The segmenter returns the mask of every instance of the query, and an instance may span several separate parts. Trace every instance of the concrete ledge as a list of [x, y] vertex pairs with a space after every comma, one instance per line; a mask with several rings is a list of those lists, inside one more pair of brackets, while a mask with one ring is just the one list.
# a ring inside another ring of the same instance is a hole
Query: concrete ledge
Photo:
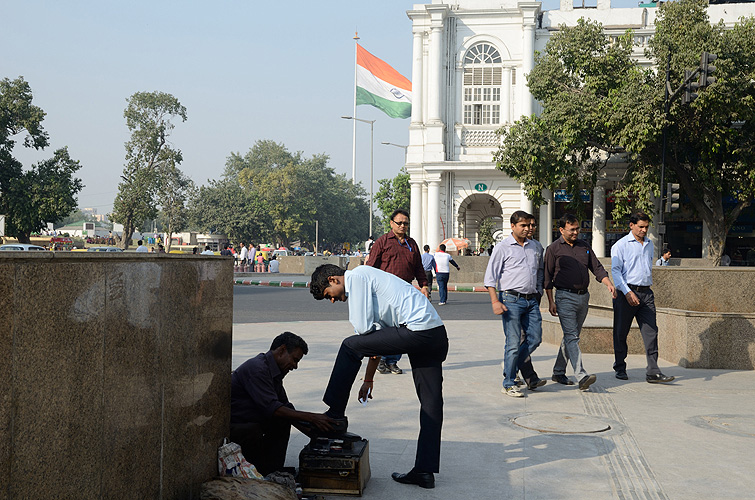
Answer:
[[[612, 318], [592, 315], [592, 309], [583, 326], [580, 336], [580, 348], [583, 353], [602, 354], [613, 354], [613, 327]], [[560, 346], [563, 336], [562, 330], [558, 318], [551, 316], [547, 309], [541, 309], [542, 319], [543, 342]], [[639, 329], [634, 323], [628, 335], [627, 342], [629, 354], [644, 354], [645, 352]]]

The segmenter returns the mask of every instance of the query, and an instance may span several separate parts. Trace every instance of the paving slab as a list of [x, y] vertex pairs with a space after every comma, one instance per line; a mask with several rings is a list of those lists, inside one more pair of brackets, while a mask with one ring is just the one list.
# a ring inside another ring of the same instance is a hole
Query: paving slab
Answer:
[[[433, 491], [396, 483], [389, 478], [393, 471], [407, 472], [413, 465], [418, 427], [418, 405], [407, 358], [400, 360], [404, 375], [376, 375], [374, 397], [365, 407], [356, 402], [357, 380], [347, 412], [350, 423], [349, 430], [369, 439], [372, 477], [362, 497], [369, 500], [422, 499], [652, 499], [755, 499], [755, 371], [685, 369], [660, 360], [662, 372], [677, 377], [673, 383], [665, 385], [645, 383], [644, 355], [628, 356], [628, 382], [614, 379], [611, 354], [585, 354], [584, 367], [598, 379], [587, 392], [549, 380], [558, 347], [543, 343], [532, 356], [539, 377], [548, 379], [548, 384], [534, 391], [524, 390], [525, 398], [512, 398], [500, 393], [503, 340], [500, 320], [446, 321], [451, 348], [443, 370], [445, 407], [441, 467]], [[321, 399], [341, 340], [353, 331], [347, 321], [234, 324], [233, 367], [268, 348], [275, 334], [293, 330], [308, 342], [310, 350], [298, 369], [286, 376], [285, 387], [292, 402], [303, 411], [325, 411]], [[293, 430], [286, 465], [297, 466], [298, 454], [308, 438]], [[538, 425], [516, 425], [522, 422]]]

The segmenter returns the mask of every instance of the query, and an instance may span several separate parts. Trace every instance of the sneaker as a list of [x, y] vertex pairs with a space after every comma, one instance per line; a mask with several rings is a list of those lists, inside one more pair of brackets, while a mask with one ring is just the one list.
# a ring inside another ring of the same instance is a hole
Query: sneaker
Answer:
[[596, 375], [592, 374], [591, 374], [582, 378], [579, 382], [579, 389], [584, 391], [588, 389], [590, 385], [592, 385], [597, 379]]
[[524, 395], [519, 389], [517, 386], [512, 386], [510, 387], [505, 387], [500, 391], [503, 393], [511, 397], [524, 397]]
[[382, 374], [386, 374], [390, 373], [390, 370], [385, 362], [385, 360], [381, 359], [378, 366], [377, 371]]
[[523, 384], [523, 382], [519, 376], [517, 376], [514, 382], [516, 386], [521, 387]]
[[628, 376], [626, 372], [627, 371], [619, 371], [615, 373], [615, 378], [622, 380], [628, 380]]
[[446, 302], [439, 302], [438, 305], [443, 306], [441, 305], [446, 305]]
[[403, 373], [402, 369], [398, 367], [397, 363], [386, 364], [388, 371], [394, 374], [401, 374]]

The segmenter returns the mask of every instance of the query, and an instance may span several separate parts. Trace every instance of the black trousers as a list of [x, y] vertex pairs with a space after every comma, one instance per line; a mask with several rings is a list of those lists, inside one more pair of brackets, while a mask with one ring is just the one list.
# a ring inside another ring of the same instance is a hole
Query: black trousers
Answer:
[[646, 375], [652, 375], [660, 373], [657, 362], [658, 358], [658, 329], [656, 321], [656, 309], [652, 290], [634, 292], [641, 303], [637, 306], [631, 306], [623, 293], [617, 290], [617, 298], [613, 300], [614, 317], [613, 326], [613, 338], [615, 361], [613, 367], [616, 372], [626, 371], [626, 358], [628, 353], [627, 338], [633, 319], [636, 319], [639, 326], [645, 349], [647, 362]]
[[[528, 386], [533, 382], [539, 380], [539, 378], [533, 367], [530, 354], [519, 365], [518, 367], [521, 374], [521, 377]], [[522, 330], [521, 339], [521, 343], [525, 341], [526, 334], [524, 330]]]
[[426, 277], [428, 282], [428, 287], [430, 292], [432, 291], [433, 281], [433, 275], [432, 271], [425, 270]]
[[230, 423], [230, 440], [240, 445], [244, 456], [248, 462], [254, 465], [263, 476], [272, 472], [283, 470], [290, 434], [291, 424], [283, 419], [272, 418], [262, 423], [246, 423], [242, 424]]
[[336, 416], [344, 415], [353, 384], [360, 370], [362, 358], [369, 356], [397, 354], [408, 354], [417, 395], [420, 402], [420, 428], [414, 469], [424, 472], [439, 472], [441, 435], [443, 417], [442, 374], [442, 363], [446, 358], [448, 350], [448, 340], [446, 331], [444, 326], [422, 331], [412, 331], [403, 326], [396, 328], [386, 328], [362, 335], [355, 335], [344, 339], [339, 350], [323, 400], [330, 407], [329, 414]]

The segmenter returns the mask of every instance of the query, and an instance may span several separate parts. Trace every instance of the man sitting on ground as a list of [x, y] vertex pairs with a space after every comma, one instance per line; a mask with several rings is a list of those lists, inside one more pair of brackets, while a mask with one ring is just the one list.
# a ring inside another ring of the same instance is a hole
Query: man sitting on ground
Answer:
[[290, 332], [284, 332], [274, 339], [268, 352], [262, 353], [246, 361], [233, 372], [231, 387], [231, 412], [230, 439], [241, 446], [243, 455], [263, 475], [283, 470], [290, 433], [291, 424], [306, 433], [311, 431], [312, 426], [321, 431], [327, 432], [332, 429], [332, 419], [323, 414], [297, 411], [288, 399], [282, 381], [289, 371], [297, 369], [299, 362], [308, 351], [308, 346], [302, 338]]

